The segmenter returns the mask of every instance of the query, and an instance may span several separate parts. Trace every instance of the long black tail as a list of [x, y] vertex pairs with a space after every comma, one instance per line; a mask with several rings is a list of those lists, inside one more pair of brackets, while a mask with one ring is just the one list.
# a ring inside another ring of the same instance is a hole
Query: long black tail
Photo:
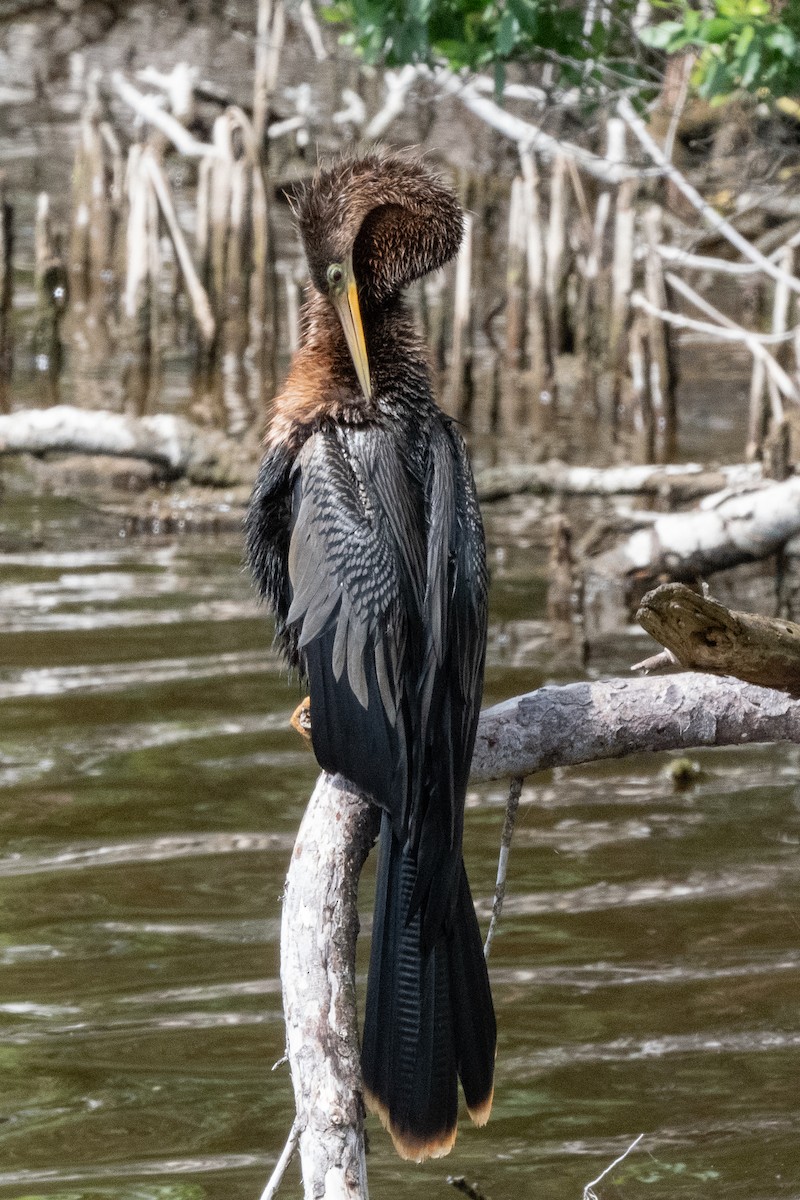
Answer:
[[462, 861], [457, 898], [449, 924], [424, 955], [421, 946], [421, 922], [419, 909], [409, 918], [416, 873], [415, 861], [393, 835], [390, 820], [385, 813], [382, 822], [362, 1056], [362, 1065], [367, 1105], [380, 1116], [401, 1157], [415, 1161], [447, 1154], [456, 1138], [459, 1076], [472, 1120], [481, 1125], [487, 1121], [492, 1103], [496, 1032], [494, 1013], [479, 929]]

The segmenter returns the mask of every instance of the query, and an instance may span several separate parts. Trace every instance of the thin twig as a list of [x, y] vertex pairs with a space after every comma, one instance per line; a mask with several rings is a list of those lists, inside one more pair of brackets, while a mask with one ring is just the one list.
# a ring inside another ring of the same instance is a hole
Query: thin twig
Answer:
[[637, 292], [631, 296], [631, 304], [677, 327], [699, 332], [724, 341], [743, 342], [754, 356], [762, 360], [783, 394], [795, 401], [800, 400], [800, 395], [789, 377], [776, 361], [764, 348], [762, 337], [743, 330], [714, 325], [708, 322], [703, 322], [685, 315], [655, 308], [642, 294]]
[[648, 674], [654, 671], [670, 668], [680, 667], [681, 665], [679, 661], [671, 650], [663, 649], [658, 653], [636, 663], [631, 665], [630, 671], [641, 671]]
[[[674, 288], [702, 312], [729, 328], [736, 329], [743, 328], [712, 305], [681, 279], [672, 272], [666, 272], [666, 279]], [[783, 419], [783, 410], [780, 394], [784, 390], [780, 385], [776, 372], [765, 362], [769, 375], [769, 391], [774, 423], [780, 424]], [[789, 294], [787, 280], [791, 277], [782, 259], [781, 265], [786, 277], [784, 281], [779, 281], [775, 289], [775, 298], [776, 314], [779, 310], [782, 296], [785, 301], [785, 307], [788, 311]], [[785, 338], [790, 341], [794, 335], [794, 330], [787, 332], [786, 327], [787, 310], [783, 316], [782, 322], [773, 323], [773, 338]], [[784, 251], [784, 259], [787, 254], [791, 262], [792, 251]], [[779, 372], [784, 369], [774, 359]], [[793, 382], [787, 374], [786, 379], [793, 387]], [[800, 396], [795, 397], [800, 400]]]
[[632, 1150], [637, 1146], [644, 1136], [642, 1132], [634, 1140], [623, 1153], [604, 1169], [600, 1175], [585, 1185], [583, 1192], [583, 1200], [598, 1200], [594, 1187], [629, 1155]]
[[755, 334], [745, 329], [726, 314], [723, 313], [703, 297], [694, 289], [673, 272], [667, 272], [665, 277], [668, 283], [673, 287], [703, 313], [727, 328], [736, 330], [755, 338], [763, 345], [787, 342], [792, 339], [794, 331], [788, 332], [784, 330], [777, 333], [762, 335]]
[[329, 57], [323, 40], [321, 31], [313, 8], [310, 0], [301, 0], [298, 11], [303, 26], [317, 62], [323, 62]]
[[491, 917], [484, 948], [484, 956], [488, 960], [492, 943], [502, 911], [505, 895], [508, 860], [523, 783], [523, 778], [515, 778], [511, 780], [504, 823], [501, 838], [501, 847], [498, 862], [498, 870]]
[[[690, 270], [701, 270], [741, 276], [748, 276], [761, 272], [760, 264], [752, 262], [737, 262], [712, 256], [700, 255], [673, 245], [661, 245], [656, 248], [657, 253], [666, 261]], [[794, 235], [767, 256], [769, 260], [777, 263], [784, 252], [800, 246], [800, 229]], [[643, 257], [646, 249], [642, 248], [638, 251], [638, 256]]]
[[800, 294], [800, 279], [789, 276], [759, 251], [704, 198], [668, 160], [649, 132], [628, 98], [624, 97], [618, 102], [617, 110], [643, 147], [667, 177], [683, 194], [711, 227], [721, 234], [747, 258], [758, 265], [767, 274], [776, 280], [786, 279], [791, 290]]
[[146, 151], [143, 160], [157, 197], [161, 211], [170, 234], [177, 259], [182, 271], [197, 323], [204, 341], [208, 344], [212, 344], [215, 334], [215, 322], [207, 292], [201, 282], [179, 225], [167, 182], [157, 162], [150, 152]]
[[207, 155], [216, 155], [218, 152], [215, 146], [198, 141], [177, 119], [163, 109], [157, 97], [140, 93], [118, 70], [111, 74], [112, 85], [122, 100], [137, 112], [150, 124], [156, 127], [170, 140], [178, 151], [189, 157], [203, 157]]
[[285, 1173], [294, 1155], [300, 1137], [300, 1120], [295, 1119], [282, 1152], [277, 1161], [274, 1169], [261, 1195], [259, 1200], [272, 1200], [276, 1194]]
[[[469, 80], [454, 74], [445, 68], [434, 70], [434, 80], [441, 90], [459, 99], [472, 113], [522, 147], [551, 159], [558, 154], [564, 154], [590, 175], [608, 184], [615, 184], [630, 178], [642, 178], [654, 172], [624, 163], [613, 163], [573, 143], [559, 139], [502, 108], [490, 98], [480, 95]], [[426, 69], [418, 68], [421, 73]]]

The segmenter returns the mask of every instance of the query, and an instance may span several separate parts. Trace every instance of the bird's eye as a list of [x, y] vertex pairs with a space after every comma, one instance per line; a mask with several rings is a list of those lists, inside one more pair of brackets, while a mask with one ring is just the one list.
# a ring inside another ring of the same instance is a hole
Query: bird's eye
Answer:
[[342, 282], [344, 278], [344, 271], [341, 265], [333, 263], [327, 268], [327, 280], [330, 287], [338, 287]]

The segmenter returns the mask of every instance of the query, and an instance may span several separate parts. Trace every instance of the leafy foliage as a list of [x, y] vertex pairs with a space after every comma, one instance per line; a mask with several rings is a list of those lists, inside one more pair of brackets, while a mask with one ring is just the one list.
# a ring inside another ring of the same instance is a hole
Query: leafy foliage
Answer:
[[791, 95], [800, 92], [800, 0], [790, 0], [780, 9], [774, 9], [767, 0], [714, 0], [713, 13], [706, 15], [684, 0], [678, 5], [651, 0], [655, 7], [669, 8], [678, 15], [643, 29], [641, 36], [646, 45], [672, 53], [693, 47], [700, 51], [691, 81], [703, 97], [716, 101], [742, 89], [768, 92], [775, 96]]
[[650, 0], [653, 10], [665, 10], [665, 19], [646, 26], [637, 37], [633, 31], [637, 0], [456, 0], [332, 0], [321, 9], [326, 19], [346, 27], [341, 41], [354, 47], [367, 62], [398, 66], [410, 63], [446, 63], [451, 69], [494, 70], [500, 92], [506, 65], [513, 61], [553, 64], [555, 86], [579, 86], [588, 95], [593, 89], [638, 91], [654, 83], [654, 73], [646, 60], [645, 46], [669, 54], [692, 47], [699, 51], [692, 82], [701, 95], [714, 101], [743, 88], [787, 97], [800, 92], [800, 0], [684, 0]]
[[341, 40], [355, 47], [367, 62], [397, 66], [409, 63], [445, 62], [452, 70], [493, 68], [501, 74], [506, 64], [516, 60], [554, 63], [559, 83], [585, 85], [610, 71], [623, 84], [637, 84], [639, 75], [635, 69], [636, 44], [630, 30], [637, 0], [603, 0], [593, 7], [588, 18], [581, 4], [565, 5], [559, 0], [356, 0], [334, 0], [322, 10], [327, 19], [349, 27]]

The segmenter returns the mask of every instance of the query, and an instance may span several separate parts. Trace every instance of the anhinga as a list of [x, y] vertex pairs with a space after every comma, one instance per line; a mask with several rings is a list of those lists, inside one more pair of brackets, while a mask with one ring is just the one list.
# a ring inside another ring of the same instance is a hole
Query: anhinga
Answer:
[[419, 162], [402, 155], [374, 154], [321, 171], [297, 202], [296, 212], [311, 275], [303, 341], [275, 405], [246, 525], [250, 566], [275, 615], [277, 637], [291, 664], [309, 681], [312, 748], [322, 769], [346, 776], [383, 810], [362, 1055], [366, 1101], [386, 1125], [401, 1156], [418, 1161], [448, 1153], [456, 1137], [459, 1076], [472, 1120], [485, 1124], [492, 1103], [496, 1029], [480, 934], [462, 858], [463, 809], [482, 691], [487, 624], [487, 577], [483, 530], [463, 438], [433, 401], [426, 357], [400, 296], [404, 287], [453, 258], [462, 237], [462, 214], [454, 195]]

